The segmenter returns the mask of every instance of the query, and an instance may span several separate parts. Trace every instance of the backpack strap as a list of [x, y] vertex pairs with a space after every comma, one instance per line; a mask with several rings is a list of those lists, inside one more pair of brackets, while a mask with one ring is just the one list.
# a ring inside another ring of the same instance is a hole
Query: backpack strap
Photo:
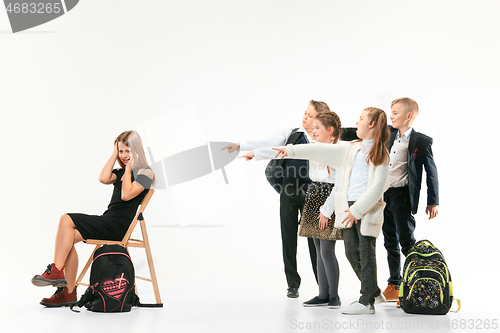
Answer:
[[82, 296], [79, 301], [71, 305], [70, 304], [70, 309], [74, 312], [80, 313], [79, 312], [81, 311], [73, 309], [76, 305], [77, 306], [80, 308], [84, 306], [87, 303], [91, 301], [96, 298], [93, 291], [93, 287], [89, 287], [85, 290], [87, 291]]
[[422, 240], [414, 244], [415, 248], [416, 246], [423, 245], [427, 247], [431, 247], [431, 248], [435, 249], [435, 246], [428, 240]]
[[150, 303], [146, 304], [140, 303], [136, 306], [138, 307], [142, 307], [153, 308], [163, 307], [163, 303]]
[[135, 286], [134, 286], [132, 290], [132, 293], [129, 302], [132, 305], [130, 306], [145, 307], [152, 308], [159, 307], [163, 307], [163, 303], [147, 303], [145, 304], [140, 302], [140, 300], [136, 293]]
[[461, 307], [461, 303], [460, 299], [453, 299], [458, 305], [458, 309], [456, 311], [450, 310], [450, 312], [456, 313], [460, 311]]

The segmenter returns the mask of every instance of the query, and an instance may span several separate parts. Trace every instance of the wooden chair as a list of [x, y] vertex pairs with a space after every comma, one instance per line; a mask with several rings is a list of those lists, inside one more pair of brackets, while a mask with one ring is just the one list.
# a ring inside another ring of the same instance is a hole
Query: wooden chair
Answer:
[[[149, 241], [144, 220], [143, 213], [153, 194], [154, 190], [151, 188], [143, 199], [133, 220], [127, 232], [121, 241], [87, 239], [85, 243], [95, 245], [95, 248], [89, 258], [77, 279], [76, 285], [83, 285], [90, 286], [87, 284], [82, 282], [82, 281], [92, 262], [95, 251], [104, 244], [115, 244], [123, 246], [127, 249], [130, 247], [144, 248], [145, 250], [150, 273], [150, 278], [135, 276], [136, 279], [152, 282], [156, 303], [155, 305], [161, 307], [162, 305], [158, 285], [153, 262]], [[140, 223], [142, 235], [142, 240], [130, 238], [138, 222]]]

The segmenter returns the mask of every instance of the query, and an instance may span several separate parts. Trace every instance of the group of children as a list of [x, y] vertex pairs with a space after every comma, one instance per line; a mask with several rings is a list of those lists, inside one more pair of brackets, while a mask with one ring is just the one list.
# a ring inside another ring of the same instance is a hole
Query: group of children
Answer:
[[[231, 152], [237, 149], [252, 151], [240, 157], [248, 159], [284, 158], [282, 189], [280, 195], [280, 214], [284, 264], [288, 285], [287, 297], [299, 297], [300, 278], [296, 264], [297, 234], [308, 238], [313, 269], [319, 286], [319, 295], [303, 303], [304, 306], [327, 306], [331, 308], [341, 308], [341, 301], [338, 294], [339, 266], [335, 253], [335, 242], [344, 239], [345, 254], [361, 283], [360, 298], [341, 310], [344, 314], [371, 314], [375, 312], [374, 304], [386, 301], [398, 301], [399, 287], [401, 283], [401, 251], [405, 257], [415, 242], [414, 236], [415, 220], [413, 216], [417, 211], [422, 178], [422, 169], [426, 170], [428, 191], [426, 212], [431, 220], [438, 214], [438, 178], [431, 147], [431, 138], [413, 130], [412, 124], [419, 112], [417, 103], [409, 98], [398, 98], [391, 103], [391, 127], [384, 111], [378, 108], [370, 107], [363, 110], [354, 128], [341, 128], [341, 122], [337, 114], [331, 111], [324, 102], [311, 101], [306, 110], [300, 128], [283, 132], [268, 138], [233, 144], [224, 148]], [[387, 287], [383, 293], [377, 285], [376, 240], [382, 230], [390, 274]], [[306, 176], [298, 172], [299, 163], [306, 163], [309, 159], [309, 172]], [[300, 139], [293, 144], [288, 143], [291, 133], [302, 132]]]
[[[280, 199], [280, 216], [284, 267], [288, 286], [287, 297], [298, 298], [301, 279], [297, 269], [297, 234], [308, 238], [309, 250], [314, 273], [319, 286], [319, 295], [302, 304], [306, 306], [327, 306], [331, 308], [341, 308], [341, 301], [338, 293], [339, 277], [339, 266], [335, 253], [336, 240], [344, 240], [346, 256], [361, 283], [360, 299], [341, 309], [344, 314], [370, 314], [375, 312], [374, 304], [386, 301], [397, 301], [401, 282], [401, 252], [406, 256], [416, 240], [413, 235], [422, 179], [422, 172], [425, 167], [428, 188], [426, 212], [432, 220], [438, 213], [438, 178], [431, 147], [433, 139], [413, 130], [412, 125], [419, 111], [417, 103], [408, 97], [393, 100], [391, 105], [390, 128], [386, 113], [378, 108], [370, 107], [363, 110], [354, 128], [342, 128], [340, 119], [324, 102], [310, 101], [302, 120], [302, 126], [262, 139], [233, 144], [223, 148], [231, 152], [238, 149], [251, 151], [240, 157], [249, 159], [283, 158]], [[37, 286], [55, 286], [57, 290], [52, 297], [42, 299], [41, 304], [48, 307], [68, 306], [76, 302], [76, 275], [78, 259], [74, 244], [89, 238], [119, 240], [123, 237], [142, 199], [154, 182], [154, 174], [147, 164], [140, 136], [134, 131], [128, 131], [119, 135], [115, 141], [112, 155], [102, 170], [99, 179], [103, 184], [114, 184], [114, 191], [107, 211], [101, 216], [81, 214], [65, 214], [61, 217], [56, 236], [54, 260], [41, 275], [35, 275], [31, 282]], [[383, 293], [377, 285], [376, 240], [382, 230], [390, 274], [387, 287]], [[121, 168], [113, 169], [117, 161]]]

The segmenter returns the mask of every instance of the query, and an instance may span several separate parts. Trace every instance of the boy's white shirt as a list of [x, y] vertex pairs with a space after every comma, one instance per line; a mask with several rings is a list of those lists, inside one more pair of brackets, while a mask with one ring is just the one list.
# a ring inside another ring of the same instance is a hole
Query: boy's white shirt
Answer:
[[398, 131], [397, 136], [392, 146], [390, 153], [389, 176], [390, 187], [402, 187], [408, 185], [408, 158], [407, 156], [410, 137], [412, 130], [411, 126], [404, 134]]
[[338, 179], [336, 183], [334, 194], [335, 211], [336, 215], [335, 228], [344, 228], [342, 222], [347, 215], [346, 210], [349, 210], [354, 217], [362, 220], [360, 231], [362, 235], [367, 236], [377, 237], [380, 233], [383, 221], [383, 213], [385, 206], [383, 199], [383, 195], [388, 187], [388, 165], [380, 165], [375, 167], [371, 162], [369, 164], [368, 187], [365, 193], [350, 208], [348, 205], [347, 196], [347, 192], [349, 184], [349, 177], [351, 172], [355, 157], [361, 146], [361, 142], [350, 143], [340, 142], [334, 145], [325, 144], [303, 145], [287, 145], [287, 154], [290, 158], [307, 159], [313, 160], [331, 166], [337, 171]]

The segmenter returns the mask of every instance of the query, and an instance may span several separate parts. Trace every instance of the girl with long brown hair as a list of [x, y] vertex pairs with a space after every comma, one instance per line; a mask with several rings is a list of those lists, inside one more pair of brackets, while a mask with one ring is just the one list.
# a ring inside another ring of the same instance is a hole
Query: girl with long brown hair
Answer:
[[[68, 306], [77, 302], [77, 295], [75, 282], [78, 268], [78, 256], [74, 244], [88, 239], [121, 240], [125, 234], [136, 213], [138, 206], [151, 187], [154, 182], [154, 173], [149, 167], [144, 152], [141, 139], [138, 133], [134, 131], [127, 131], [120, 134], [115, 140], [112, 155], [104, 166], [99, 176], [99, 181], [104, 184], [114, 184], [114, 189], [108, 208], [101, 216], [72, 213], [62, 215], [59, 222], [55, 241], [54, 262], [48, 265], [44, 273], [40, 275], [35, 275], [32, 279], [32, 283], [37, 286], [53, 286], [58, 288], [51, 298], [43, 298], [40, 304], [50, 307]], [[121, 168], [114, 170], [114, 165], [118, 162]]]
[[374, 304], [385, 301], [377, 284], [376, 257], [375, 250], [376, 238], [380, 233], [382, 227], [384, 206], [383, 195], [388, 186], [388, 170], [389, 156], [385, 144], [389, 138], [389, 132], [386, 113], [379, 108], [370, 107], [363, 110], [357, 123], [357, 135], [361, 140], [350, 143], [341, 143], [334, 145], [319, 144], [299, 146], [289, 145], [285, 148], [275, 148], [286, 156], [293, 158], [309, 159], [334, 167], [340, 179], [336, 182], [334, 198], [336, 219], [335, 227], [344, 229], [344, 242], [346, 256], [361, 283], [361, 295], [359, 300], [342, 309], [344, 314], [371, 314], [375, 313]]

